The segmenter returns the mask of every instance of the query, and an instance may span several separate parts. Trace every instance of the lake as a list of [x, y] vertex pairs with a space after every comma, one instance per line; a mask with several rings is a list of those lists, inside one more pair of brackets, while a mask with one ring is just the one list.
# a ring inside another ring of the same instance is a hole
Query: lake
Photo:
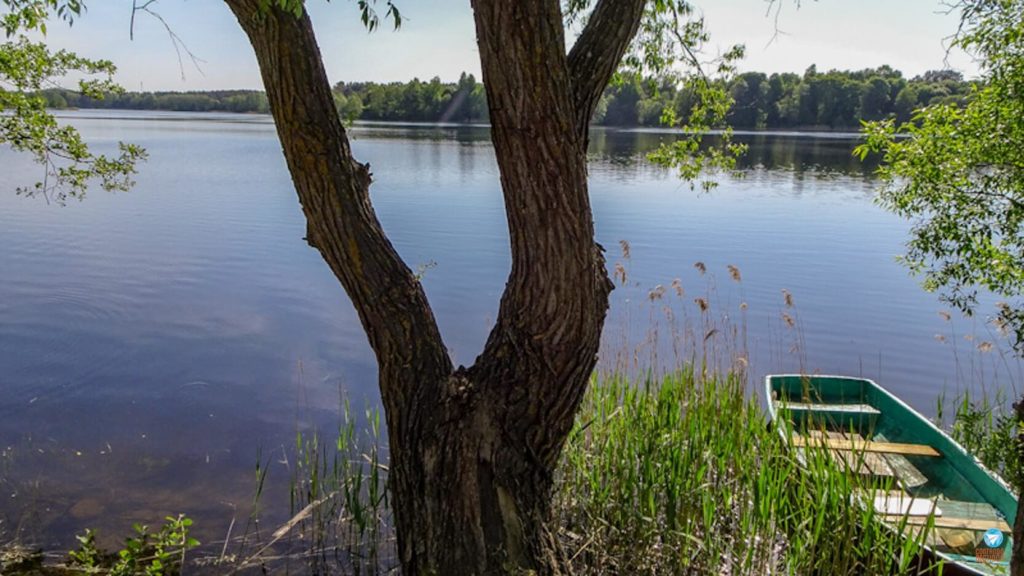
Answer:
[[[100, 527], [117, 541], [135, 521], [157, 523], [165, 515], [184, 511], [196, 519], [202, 539], [222, 538], [233, 517], [243, 521], [252, 501], [257, 460], [270, 465], [263, 503], [268, 523], [287, 514], [287, 485], [296, 429], [336, 430], [343, 397], [358, 411], [379, 404], [374, 360], [349, 300], [316, 251], [304, 243], [305, 224], [272, 126], [267, 116], [84, 111], [61, 113], [99, 150], [111, 150], [118, 139], [138, 143], [150, 152], [131, 193], [107, 194], [98, 189], [64, 207], [13, 194], [43, 175], [28, 158], [0, 149], [0, 542], [19, 537], [50, 549], [67, 548], [85, 527]], [[873, 377], [920, 410], [934, 415], [937, 394], [1009, 384], [1020, 379], [1020, 366], [984, 319], [945, 318], [945, 308], [896, 262], [910, 225], [874, 205], [871, 169], [850, 156], [855, 134], [741, 134], [751, 148], [737, 175], [722, 175], [717, 189], [705, 194], [645, 161], [645, 154], [672, 135], [658, 131], [597, 130], [592, 136], [591, 189], [598, 240], [627, 277], [614, 293], [600, 361], [604, 369], [666, 368], [710, 352], [721, 365], [742, 353], [754, 391], [765, 373], [796, 370]], [[455, 363], [472, 364], [492, 324], [509, 267], [507, 233], [496, 164], [485, 127], [366, 125], [351, 129], [356, 156], [372, 164], [375, 209], [399, 252], [412, 267], [423, 269], [425, 287]], [[978, 351], [982, 341], [997, 344], [991, 353]]]

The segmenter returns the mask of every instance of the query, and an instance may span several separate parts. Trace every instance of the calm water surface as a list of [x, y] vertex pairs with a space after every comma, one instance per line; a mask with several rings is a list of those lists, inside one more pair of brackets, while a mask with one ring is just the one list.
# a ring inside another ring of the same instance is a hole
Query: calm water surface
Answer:
[[[119, 536], [134, 521], [156, 522], [167, 513], [188, 512], [209, 538], [222, 537], [233, 515], [243, 519], [251, 502], [258, 450], [271, 467], [264, 503], [270, 521], [285, 514], [289, 451], [297, 428], [335, 428], [342, 395], [358, 407], [378, 404], [374, 362], [350, 302], [317, 253], [303, 242], [304, 222], [271, 124], [266, 117], [106, 112], [66, 114], [98, 148], [109, 149], [120, 139], [144, 145], [150, 153], [133, 192], [113, 195], [93, 190], [86, 200], [61, 207], [14, 195], [13, 188], [38, 180], [40, 168], [3, 148], [0, 157], [0, 542], [17, 536], [50, 547], [69, 547], [71, 534], [98, 525]], [[591, 190], [598, 238], [628, 277], [614, 294], [601, 361], [606, 368], [656, 359], [664, 367], [694, 352], [678, 344], [689, 333], [699, 342], [715, 327], [708, 349], [746, 352], [752, 383], [771, 371], [807, 370], [874, 377], [924, 412], [933, 413], [937, 392], [1019, 379], [1019, 365], [975, 350], [977, 342], [996, 339], [981, 320], [944, 320], [943, 307], [895, 262], [909, 226], [873, 205], [870, 171], [850, 157], [851, 137], [780, 134], [743, 137], [752, 145], [740, 177], [725, 177], [710, 195], [693, 191], [670, 172], [645, 163], [643, 154], [669, 136], [658, 132], [597, 131], [592, 138]], [[373, 200], [385, 228], [407, 263], [425, 268], [425, 286], [456, 363], [471, 364], [493, 321], [509, 265], [506, 226], [492, 147], [483, 128], [364, 125], [352, 130], [355, 152], [375, 173]], [[693, 299], [706, 297], [712, 307], [702, 315]], [[796, 306], [787, 309], [781, 291], [789, 290]], [[732, 280], [728, 265], [737, 266], [743, 281]], [[622, 257], [621, 240], [630, 243], [629, 259]]]

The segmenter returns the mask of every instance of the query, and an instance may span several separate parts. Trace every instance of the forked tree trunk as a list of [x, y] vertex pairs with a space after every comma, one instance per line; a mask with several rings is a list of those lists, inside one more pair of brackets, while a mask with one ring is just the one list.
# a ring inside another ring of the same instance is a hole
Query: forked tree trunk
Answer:
[[568, 569], [549, 519], [554, 470], [594, 365], [611, 287], [594, 233], [587, 189], [586, 148], [588, 119], [637, 28], [646, 0], [600, 0], [572, 52], [566, 55], [560, 0], [473, 0], [478, 41], [511, 240], [512, 267], [496, 323], [474, 366], [453, 368], [420, 283], [392, 248], [376, 218], [369, 199], [370, 168], [355, 161], [335, 108], [309, 18], [266, 6], [267, 0], [226, 0], [254, 47], [286, 160], [308, 221], [307, 238], [321, 253], [352, 299], [378, 361], [380, 389], [387, 417], [391, 457], [389, 480], [404, 574], [562, 574]]

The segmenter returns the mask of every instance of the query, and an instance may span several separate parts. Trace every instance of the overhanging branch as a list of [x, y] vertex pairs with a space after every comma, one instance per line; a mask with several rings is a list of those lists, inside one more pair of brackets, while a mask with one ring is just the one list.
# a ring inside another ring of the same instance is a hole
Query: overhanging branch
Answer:
[[591, 14], [587, 24], [569, 53], [568, 58], [577, 125], [585, 141], [590, 119], [605, 89], [618, 67], [623, 56], [637, 33], [648, 0], [600, 0]]

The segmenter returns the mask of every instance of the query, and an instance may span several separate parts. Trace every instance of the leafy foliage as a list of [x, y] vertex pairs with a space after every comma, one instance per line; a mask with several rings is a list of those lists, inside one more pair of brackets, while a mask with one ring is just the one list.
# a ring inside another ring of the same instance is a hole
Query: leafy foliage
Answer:
[[136, 145], [120, 143], [117, 157], [93, 154], [74, 128], [60, 125], [46, 109], [46, 101], [39, 93], [42, 89], [57, 85], [57, 81], [72, 73], [84, 76], [78, 83], [78, 89], [82, 94], [99, 99], [107, 92], [117, 92], [120, 88], [111, 80], [116, 68], [110, 61], [85, 59], [65, 50], [52, 51], [43, 43], [29, 40], [23, 33], [33, 31], [45, 34], [47, 18], [52, 14], [71, 24], [84, 8], [78, 0], [3, 0], [9, 12], [2, 15], [2, 24], [8, 40], [0, 45], [0, 121], [0, 144], [9, 144], [14, 150], [31, 153], [44, 168], [44, 179], [31, 186], [19, 188], [18, 193], [43, 195], [62, 203], [69, 197], [82, 197], [90, 180], [98, 179], [105, 190], [126, 190], [131, 187], [137, 161], [145, 158], [145, 151]]
[[[985, 71], [984, 84], [975, 89], [964, 109], [943, 103], [917, 110], [911, 122], [898, 126], [892, 120], [865, 124], [865, 143], [855, 151], [863, 158], [874, 151], [882, 154], [884, 162], [879, 171], [884, 183], [878, 202], [914, 223], [904, 260], [912, 270], [923, 275], [926, 289], [940, 291], [943, 298], [969, 315], [976, 309], [978, 289], [985, 289], [1005, 298], [1019, 298], [1024, 291], [1024, 76], [1024, 0], [968, 0], [961, 3], [962, 25], [955, 44], [979, 56]], [[1013, 334], [1018, 350], [1024, 350], [1024, 314], [1020, 303], [999, 305], [998, 326]], [[902, 130], [910, 137], [897, 137]]]
[[[647, 5], [636, 36], [622, 63], [622, 69], [613, 82], [613, 86], [641, 82], [645, 78], [652, 78], [645, 83], [656, 93], [659, 87], [688, 94], [690, 98], [687, 113], [679, 116], [674, 108], [665, 107], [659, 118], [662, 125], [680, 129], [685, 137], [663, 146], [649, 157], [656, 163], [677, 168], [681, 177], [692, 182], [701, 179], [700, 186], [708, 190], [716, 185], [711, 175], [717, 170], [734, 168], [736, 157], [745, 151], [745, 146], [732, 142], [732, 129], [724, 122], [733, 100], [726, 89], [726, 80], [735, 73], [735, 62], [743, 57], [744, 47], [738, 44], [717, 58], [704, 59], [703, 45], [710, 39], [704, 20], [687, 0], [651, 0]], [[588, 9], [595, 3], [591, 0], [567, 0], [562, 9], [569, 27], [585, 20]], [[710, 146], [704, 138], [712, 128], [723, 126], [717, 140]]]
[[[664, 145], [649, 157], [658, 164], [675, 167], [683, 179], [693, 182], [700, 179], [701, 188], [710, 189], [716, 185], [713, 175], [717, 170], [734, 168], [736, 158], [745, 152], [746, 146], [732, 142], [732, 127], [726, 124], [726, 117], [734, 101], [726, 87], [728, 79], [735, 74], [735, 63], [744, 56], [744, 46], [736, 45], [720, 56], [709, 60], [702, 60], [704, 44], [710, 39], [703, 17], [697, 15], [692, 4], [684, 0], [654, 0], [649, 3], [631, 52], [627, 54], [624, 63], [626, 73], [638, 77], [649, 74], [658, 78], [660, 83], [673, 87], [689, 96], [689, 107], [686, 114], [678, 115], [675, 108], [664, 108], [660, 120], [663, 125], [681, 129], [685, 137]], [[715, 144], [708, 145], [704, 138], [710, 130], [723, 125]]]
[[134, 526], [135, 535], [126, 539], [124, 548], [114, 554], [106, 554], [97, 547], [95, 541], [96, 535], [94, 531], [88, 530], [77, 538], [80, 544], [78, 549], [69, 553], [71, 565], [90, 574], [101, 574], [109, 576], [169, 576], [179, 574], [187, 551], [199, 545], [197, 540], [189, 536], [192, 520], [183, 515], [165, 517], [165, 523], [157, 533], [150, 533], [147, 526], [138, 524]]
[[80, 0], [3, 0], [10, 12], [2, 16], [2, 25], [8, 38], [12, 37], [20, 30], [37, 30], [42, 33], [46, 34], [46, 21], [52, 12], [60, 19], [70, 24], [83, 12], [84, 6]]

